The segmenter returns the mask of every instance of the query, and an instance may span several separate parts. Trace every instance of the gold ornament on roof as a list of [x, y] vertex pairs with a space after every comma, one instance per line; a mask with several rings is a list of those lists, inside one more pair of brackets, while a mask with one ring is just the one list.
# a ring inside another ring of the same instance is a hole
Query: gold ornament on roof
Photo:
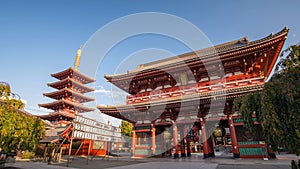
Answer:
[[74, 64], [74, 69], [77, 70], [79, 66], [80, 62], [81, 53], [82, 45], [81, 45], [79, 49], [77, 51], [76, 58]]

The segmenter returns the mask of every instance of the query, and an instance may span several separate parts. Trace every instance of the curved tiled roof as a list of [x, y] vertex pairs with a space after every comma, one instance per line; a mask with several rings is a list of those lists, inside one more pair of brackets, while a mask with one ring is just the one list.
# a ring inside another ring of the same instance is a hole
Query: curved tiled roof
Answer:
[[75, 80], [71, 78], [67, 77], [69, 78], [66, 78], [62, 80], [56, 82], [48, 83], [47, 85], [54, 88], [59, 89], [65, 88], [69, 82], [70, 83], [72, 84], [70, 85], [78, 88], [83, 92], [81, 93], [85, 93], [90, 92], [96, 90], [93, 88], [88, 87], [84, 85], [83, 85]]
[[68, 88], [63, 88], [63, 89], [56, 91], [48, 93], [44, 93], [43, 95], [54, 99], [61, 99], [60, 95], [61, 96], [63, 96], [67, 94], [70, 96], [71, 94], [73, 98], [75, 98], [73, 97], [78, 98], [74, 100], [77, 100], [81, 102], [85, 102], [94, 101], [95, 99], [91, 97], [86, 96], [80, 93], [75, 91]]
[[74, 68], [71, 67], [63, 71], [51, 74], [51, 76], [56, 78], [60, 80], [62, 80], [68, 77], [73, 77], [78, 80], [84, 84], [91, 83], [91, 82], [95, 82], [95, 79], [89, 77], [85, 75], [79, 71], [74, 69]]
[[[139, 65], [137, 69], [131, 70], [124, 74], [107, 75], [103, 76], [109, 81], [112, 81], [112, 79], [125, 78], [134, 75], [138, 72], [141, 73], [153, 71], [153, 69], [161, 69], [166, 67], [170, 68], [174, 65], [179, 64], [183, 62], [188, 62], [196, 60], [208, 59], [212, 58], [212, 59], [216, 56], [221, 56], [224, 54], [229, 53], [234, 53], [235, 51], [239, 51], [263, 44], [273, 40], [282, 36], [286, 36], [288, 32], [289, 29], [287, 27], [275, 34], [272, 34], [264, 38], [257, 40], [253, 41], [249, 41], [247, 37], [246, 37], [236, 40], [207, 48], [192, 52], [187, 53], [180, 55], [161, 60]], [[223, 58], [221, 57], [221, 61]]]
[[74, 119], [75, 117], [75, 115], [68, 112], [56, 111], [58, 112], [52, 112], [46, 115], [39, 115], [39, 117], [43, 119], [47, 119], [51, 117], [63, 116], [66, 117]]
[[76, 111], [81, 112], [87, 112], [95, 110], [93, 109], [95, 108], [90, 108], [78, 103], [75, 103], [71, 101], [65, 100], [57, 100], [59, 101], [55, 101], [50, 103], [43, 104], [39, 104], [40, 107], [42, 107], [54, 110], [62, 109], [66, 106], [69, 106], [75, 109]]

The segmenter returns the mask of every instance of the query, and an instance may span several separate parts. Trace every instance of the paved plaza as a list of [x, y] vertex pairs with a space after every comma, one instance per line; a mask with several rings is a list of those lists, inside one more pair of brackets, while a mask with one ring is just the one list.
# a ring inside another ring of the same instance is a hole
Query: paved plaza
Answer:
[[87, 162], [86, 158], [82, 157], [78, 157], [73, 160], [67, 168], [67, 157], [65, 156], [60, 163], [54, 163], [48, 166], [47, 162], [36, 161], [24, 162], [7, 163], [5, 167], [13, 167], [21, 169], [132, 169], [130, 168], [139, 169], [203, 169], [251, 169], [255, 168], [266, 169], [291, 169], [291, 160], [296, 160], [300, 159], [300, 158], [294, 155], [288, 154], [277, 155], [277, 159], [264, 160], [262, 159], [234, 159], [227, 154], [217, 153], [215, 158], [205, 159], [202, 158], [201, 154], [193, 154], [191, 158], [182, 158], [178, 159], [166, 158], [154, 158], [134, 159], [127, 156], [123, 156], [119, 158], [113, 157], [108, 159], [96, 158]]

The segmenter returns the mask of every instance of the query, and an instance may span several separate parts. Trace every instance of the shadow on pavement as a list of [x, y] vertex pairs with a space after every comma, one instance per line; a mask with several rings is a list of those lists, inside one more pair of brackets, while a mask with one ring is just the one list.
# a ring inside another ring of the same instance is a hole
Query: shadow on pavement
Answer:
[[[96, 158], [92, 160], [89, 160], [88, 163], [85, 157], [77, 157], [72, 161], [70, 162], [69, 167], [76, 168], [93, 169], [97, 169], [102, 168], [100, 169], [109, 168], [123, 166], [133, 165], [135, 164], [144, 163], [147, 161], [143, 160], [125, 159], [118, 159], [114, 157], [115, 158], [104, 159], [100, 157], [101, 158]], [[60, 163], [53, 164], [53, 165], [57, 165], [65, 167], [67, 166], [67, 160], [64, 160]]]

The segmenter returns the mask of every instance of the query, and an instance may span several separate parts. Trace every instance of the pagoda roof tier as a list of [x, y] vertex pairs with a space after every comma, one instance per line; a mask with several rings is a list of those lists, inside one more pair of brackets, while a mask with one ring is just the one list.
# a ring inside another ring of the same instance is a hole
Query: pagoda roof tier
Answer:
[[[101, 113], [120, 119], [135, 123], [137, 121], [134, 116], [140, 114], [144, 118], [148, 118], [146, 117], [150, 115], [145, 114], [148, 110], [154, 111], [158, 111], [160, 116], [165, 113], [164, 109], [169, 109], [180, 108], [180, 110], [183, 105], [185, 108], [196, 107], [193, 109], [197, 109], [197, 106], [201, 104], [211, 103], [214, 101], [220, 100], [233, 99], [236, 97], [252, 92], [259, 91], [263, 90], [264, 84], [256, 84], [245, 86], [214, 91], [197, 94], [188, 95], [156, 100], [149, 102], [142, 102], [128, 105], [108, 106], [97, 106]], [[223, 107], [222, 110], [223, 113]], [[150, 114], [151, 117], [151, 112]]]
[[39, 117], [46, 120], [53, 119], [59, 119], [61, 117], [65, 117], [70, 119], [74, 119], [75, 118], [75, 114], [73, 114], [69, 112], [59, 111], [55, 111], [57, 112], [52, 112], [46, 115], [39, 115]]
[[94, 91], [96, 89], [88, 87], [80, 83], [73, 79], [68, 77], [69, 78], [66, 78], [62, 80], [55, 82], [46, 84], [49, 86], [57, 89], [60, 89], [72, 87], [77, 91], [79, 91], [81, 93], [85, 93]]
[[62, 109], [67, 108], [71, 110], [75, 110], [80, 113], [92, 111], [94, 110], [94, 108], [90, 108], [83, 105], [79, 103], [75, 103], [71, 101], [67, 100], [57, 100], [59, 101], [55, 101], [50, 103], [43, 104], [39, 104], [40, 107], [42, 107], [50, 109], [57, 111], [58, 110], [64, 110]]
[[79, 71], [71, 67], [63, 71], [57, 73], [51, 74], [51, 76], [56, 78], [60, 80], [62, 80], [68, 78], [68, 77], [76, 79], [78, 81], [83, 84], [87, 84], [93, 82], [95, 82], [95, 79], [89, 77], [85, 75]]
[[81, 103], [92, 101], [96, 100], [95, 99], [84, 95], [71, 89], [67, 88], [63, 88], [63, 89], [49, 93], [44, 93], [43, 95], [47, 97], [54, 98], [52, 99], [60, 100], [67, 97], [71, 97], [72, 100], [79, 101]]
[[[204, 63], [207, 65], [217, 63], [220, 59], [223, 64], [225, 69], [229, 71], [235, 68], [240, 68], [242, 73], [247, 73], [257, 68], [262, 71], [266, 79], [268, 78], [273, 68], [287, 36], [289, 29], [285, 28], [277, 33], [255, 41], [249, 41], [246, 37], [222, 44], [176, 56], [161, 60], [139, 65], [138, 68], [123, 74], [105, 75], [104, 76], [107, 80], [130, 94], [138, 93], [139, 91], [133, 88], [140, 84], [137, 83], [144, 83], [163, 82], [168, 80], [169, 73], [179, 73], [188, 67], [189, 68], [200, 72], [194, 72], [200, 77], [207, 73], [201, 69], [211, 68], [209, 69], [217, 69], [213, 67], [205, 67]], [[243, 65], [247, 65], [244, 69]], [[135, 90], [133, 93], [131, 89]]]

